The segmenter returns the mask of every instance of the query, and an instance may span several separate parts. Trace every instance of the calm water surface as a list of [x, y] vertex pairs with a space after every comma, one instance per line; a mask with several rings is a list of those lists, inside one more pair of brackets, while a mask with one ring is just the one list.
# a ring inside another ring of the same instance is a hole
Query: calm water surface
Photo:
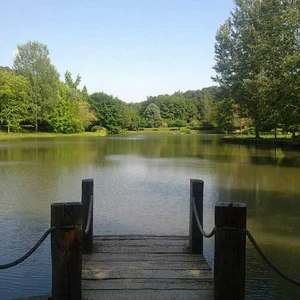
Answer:
[[[55, 202], [80, 201], [81, 179], [93, 177], [95, 181], [95, 195], [94, 228], [96, 234], [146, 234], [187, 235], [189, 215], [189, 178], [203, 179], [205, 183], [205, 226], [208, 231], [213, 227], [214, 204], [219, 201], [230, 201], [245, 202], [248, 207], [248, 227], [270, 258], [281, 268], [290, 275], [300, 279], [300, 152], [278, 149], [271, 149], [219, 144], [219, 136], [201, 135], [134, 135], [134, 136], [32, 139], [8, 141], [0, 141], [0, 265], [13, 260], [24, 254], [50, 225], [50, 203]], [[9, 270], [0, 271], [0, 299], [5, 300], [24, 296], [50, 293], [51, 285], [51, 269], [49, 238], [35, 254], [22, 264]], [[284, 299], [295, 300], [300, 298], [300, 289], [278, 278], [258, 257], [250, 244], [247, 244], [247, 299]], [[205, 254], [212, 266], [213, 263], [213, 240], [205, 240]]]

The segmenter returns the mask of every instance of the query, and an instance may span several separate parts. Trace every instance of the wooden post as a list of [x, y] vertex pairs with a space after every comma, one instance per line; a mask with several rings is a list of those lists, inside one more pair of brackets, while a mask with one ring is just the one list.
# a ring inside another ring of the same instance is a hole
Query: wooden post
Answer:
[[[87, 224], [89, 209], [91, 199], [91, 195], [92, 197], [94, 193], [94, 180], [92, 179], [86, 179], [82, 180], [82, 199], [83, 221], [83, 229], [85, 229]], [[89, 230], [86, 235], [84, 231], [83, 233], [83, 253], [88, 254], [92, 253], [93, 245], [93, 206], [92, 208], [92, 212], [90, 226]]]
[[203, 196], [204, 182], [201, 180], [191, 179], [190, 182], [190, 212], [189, 235], [189, 249], [191, 253], [199, 254], [203, 254], [203, 237], [199, 230], [194, 214], [192, 204], [192, 198], [194, 198], [199, 218], [202, 226], [203, 226]]
[[70, 229], [57, 229], [51, 233], [51, 244], [52, 266], [52, 300], [67, 300], [71, 299], [78, 300], [82, 299], [81, 281], [82, 269], [82, 230], [80, 226], [82, 223], [82, 205], [78, 202], [72, 203], [55, 203], [51, 204], [51, 227], [72, 226], [78, 226], [78, 228]]
[[216, 228], [215, 239], [214, 277], [214, 300], [220, 300], [227, 299], [244, 300], [245, 294], [245, 266], [246, 244], [246, 234], [241, 229], [246, 228], [246, 220], [247, 208], [246, 204], [240, 203], [230, 203], [218, 203], [215, 207], [215, 224]]

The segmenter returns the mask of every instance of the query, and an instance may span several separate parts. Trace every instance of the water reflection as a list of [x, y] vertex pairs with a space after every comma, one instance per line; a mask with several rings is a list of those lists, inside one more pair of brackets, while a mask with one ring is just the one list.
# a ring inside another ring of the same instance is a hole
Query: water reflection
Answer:
[[[99, 234], [188, 234], [189, 194], [189, 178], [197, 178], [205, 180], [205, 226], [209, 231], [213, 226], [214, 204], [219, 201], [230, 201], [245, 202], [248, 207], [248, 227], [255, 236], [262, 247], [274, 262], [289, 274], [300, 278], [300, 241], [299, 236], [300, 212], [300, 153], [293, 151], [220, 144], [218, 136], [200, 135], [135, 135], [99, 138], [55, 138], [0, 142], [0, 206], [0, 228], [2, 233], [0, 246], [1, 264], [21, 256], [49, 226], [50, 202], [79, 201], [81, 179], [93, 177], [95, 181], [95, 232]], [[17, 267], [0, 273], [0, 299], [10, 299], [17, 297], [50, 292], [50, 248], [48, 240], [28, 261]], [[280, 279], [269, 270], [256, 254], [251, 245], [247, 245], [247, 299], [299, 299], [300, 290]], [[205, 243], [205, 253], [209, 261], [213, 265], [213, 239]]]

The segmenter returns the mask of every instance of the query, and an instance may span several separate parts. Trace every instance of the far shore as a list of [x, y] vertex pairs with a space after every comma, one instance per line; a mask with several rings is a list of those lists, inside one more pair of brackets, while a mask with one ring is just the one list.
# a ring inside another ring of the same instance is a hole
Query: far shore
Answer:
[[[37, 133], [33, 132], [29, 133], [10, 133], [0, 132], [0, 140], [22, 139], [31, 138], [43, 138], [66, 137], [100, 137], [104, 135], [100, 132], [86, 132], [66, 134], [62, 133], [37, 132]], [[120, 132], [120, 133], [116, 135], [147, 134], [196, 134], [200, 132], [196, 130], [191, 130], [185, 127], [181, 128], [175, 128], [146, 128], [142, 130]]]

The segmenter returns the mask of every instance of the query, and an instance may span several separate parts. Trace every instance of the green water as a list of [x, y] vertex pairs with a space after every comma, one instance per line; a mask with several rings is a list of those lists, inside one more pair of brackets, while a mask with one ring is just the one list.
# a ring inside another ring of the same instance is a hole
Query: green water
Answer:
[[[133, 135], [131, 136], [28, 139], [20, 140], [0, 141], [0, 206], [0, 265], [17, 258], [27, 250], [49, 226], [50, 206], [51, 202], [59, 202], [76, 201], [80, 199], [81, 179], [93, 177], [95, 181], [95, 203], [94, 230], [96, 234], [188, 234], [189, 206], [189, 178], [203, 179], [205, 183], [205, 227], [208, 231], [213, 227], [214, 204], [219, 201], [245, 202], [248, 207], [248, 227], [270, 258], [289, 275], [300, 278], [300, 152], [278, 149], [272, 149], [220, 144], [218, 135]], [[25, 262], [14, 268], [0, 272], [0, 299], [11, 299], [23, 296], [49, 293], [51, 288], [51, 265], [49, 239], [37, 252]], [[250, 244], [247, 244], [247, 299], [299, 299], [300, 289], [278, 278], [258, 257]], [[205, 255], [213, 266], [213, 240], [205, 240]]]

